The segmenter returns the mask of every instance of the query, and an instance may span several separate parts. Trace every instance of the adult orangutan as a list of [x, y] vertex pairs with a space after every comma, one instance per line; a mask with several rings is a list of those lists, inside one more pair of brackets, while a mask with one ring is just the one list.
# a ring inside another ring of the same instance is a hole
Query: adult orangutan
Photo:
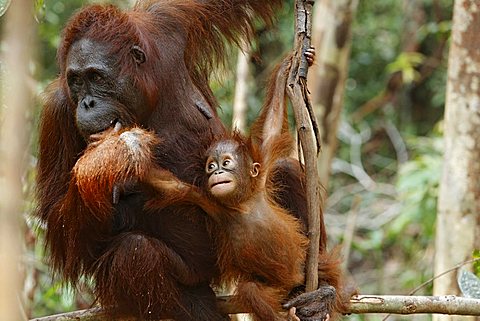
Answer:
[[[95, 297], [105, 308], [115, 307], [114, 312], [137, 315], [144, 319], [155, 319], [167, 315], [178, 320], [222, 320], [226, 317], [218, 312], [210, 282], [218, 274], [215, 255], [206, 225], [208, 219], [199, 207], [187, 204], [170, 206], [154, 212], [143, 206], [154, 194], [133, 182], [119, 187], [119, 197], [106, 216], [96, 211], [90, 200], [82, 199], [71, 173], [74, 166], [91, 141], [118, 123], [126, 127], [136, 125], [150, 130], [164, 140], [154, 152], [156, 163], [187, 183], [195, 183], [193, 179], [203, 173], [203, 168], [191, 167], [208, 147], [213, 138], [224, 133], [225, 129], [217, 117], [215, 100], [208, 86], [208, 77], [213, 65], [223, 58], [225, 40], [235, 42], [251, 33], [254, 17], [269, 21], [275, 8], [281, 4], [281, 0], [258, 1], [254, 0], [152, 0], [142, 2], [130, 11], [122, 11], [113, 6], [92, 5], [80, 10], [66, 25], [58, 51], [59, 76], [48, 88], [41, 117], [40, 144], [38, 171], [38, 214], [46, 227], [46, 243], [53, 269], [74, 286], [81, 276], [92, 276], [95, 281]], [[282, 186], [279, 203], [299, 217], [304, 213], [300, 170], [288, 161], [280, 165], [278, 180]]]
[[[81, 198], [100, 219], [110, 217], [111, 208], [118, 200], [118, 187], [135, 183], [146, 184], [154, 188], [159, 194], [145, 205], [153, 212], [173, 204], [195, 204], [202, 208], [212, 219], [209, 230], [213, 238], [218, 255], [217, 261], [220, 271], [219, 282], [223, 284], [238, 281], [234, 302], [247, 311], [252, 311], [259, 321], [275, 321], [284, 319], [279, 313], [281, 305], [295, 287], [303, 285], [306, 238], [302, 233], [301, 223], [277, 203], [279, 188], [270, 180], [276, 176], [277, 162], [288, 157], [292, 150], [293, 142], [286, 123], [286, 109], [284, 93], [289, 62], [288, 58], [273, 78], [269, 87], [270, 97], [262, 110], [262, 114], [253, 129], [250, 140], [238, 134], [226, 134], [215, 140], [206, 153], [201, 164], [190, 164], [195, 167], [204, 163], [205, 173], [198, 178], [199, 187], [182, 181], [169, 171], [158, 167], [153, 156], [155, 148], [161, 148], [162, 140], [153, 133], [140, 128], [124, 129], [117, 123], [114, 129], [96, 136], [97, 140], [91, 143], [73, 168], [73, 180]], [[316, 294], [316, 310], [301, 309], [306, 320], [327, 320], [332, 313], [345, 311], [344, 300], [328, 283], [340, 289], [339, 265], [336, 259], [325, 252], [320, 255], [319, 270], [322, 283]], [[170, 271], [184, 283], [192, 283], [191, 269], [181, 260], [176, 257], [169, 262]], [[105, 284], [101, 279], [97, 279], [99, 289], [115, 287], [115, 284]], [[294, 302], [313, 298], [303, 295], [288, 303], [290, 308], [295, 306]]]

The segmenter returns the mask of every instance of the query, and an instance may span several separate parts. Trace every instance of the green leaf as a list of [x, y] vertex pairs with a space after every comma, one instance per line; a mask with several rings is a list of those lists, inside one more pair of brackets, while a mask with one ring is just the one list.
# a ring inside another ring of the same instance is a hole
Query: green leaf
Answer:
[[388, 64], [386, 68], [388, 72], [393, 73], [397, 72], [401, 72], [402, 76], [403, 82], [407, 84], [413, 82], [419, 78], [419, 74], [415, 68], [421, 64], [425, 60], [425, 56], [417, 52], [402, 52], [392, 63]]
[[11, 2], [11, 0], [0, 0], [0, 16], [3, 16], [6, 12]]
[[[476, 275], [480, 275], [480, 260], [478, 260], [473, 262], [473, 270]], [[479, 259], [480, 257], [480, 251], [479, 249], [475, 249], [472, 254], [472, 257], [475, 259]]]

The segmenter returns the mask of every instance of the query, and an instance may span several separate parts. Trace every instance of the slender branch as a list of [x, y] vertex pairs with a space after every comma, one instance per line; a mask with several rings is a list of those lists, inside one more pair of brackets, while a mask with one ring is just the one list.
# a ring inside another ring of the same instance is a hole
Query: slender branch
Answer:
[[[108, 317], [104, 313], [101, 308], [92, 308], [85, 310], [81, 310], [65, 313], [48, 316], [39, 318], [32, 319], [29, 321], [107, 321]], [[133, 321], [136, 319], [130, 319], [124, 318], [117, 320], [120, 321]]]
[[[351, 305], [349, 313], [355, 314], [378, 313], [407, 314], [420, 314], [424, 313], [433, 314], [465, 315], [480, 316], [480, 299], [467, 298], [450, 295], [446, 296], [403, 296], [387, 295], [383, 296], [371, 295], [362, 295], [352, 298]], [[90, 309], [77, 311], [40, 318], [29, 320], [32, 321], [105, 321], [109, 320], [100, 308], [94, 308]], [[219, 308], [225, 313], [231, 314], [249, 312], [243, 310], [232, 304], [230, 295], [222, 297], [218, 297]], [[117, 321], [136, 321], [136, 318], [122, 318]]]
[[314, 145], [315, 139], [315, 123], [316, 125], [315, 116], [310, 111], [311, 105], [306, 84], [306, 78], [308, 67], [304, 54], [305, 50], [310, 48], [312, 7], [315, 1], [307, 0], [295, 0], [295, 28], [296, 32], [295, 43], [295, 52], [287, 84], [287, 93], [291, 101], [295, 116], [298, 133], [305, 162], [307, 203], [308, 207], [308, 232], [310, 243], [307, 255], [306, 274], [306, 290], [311, 291], [316, 290], [318, 286], [318, 255], [320, 247], [320, 239], [323, 247], [325, 244], [325, 235], [320, 235], [321, 203], [321, 193], [318, 176], [317, 165], [317, 157], [320, 145], [319, 139], [316, 140], [317, 146]]
[[441, 296], [396, 296], [392, 295], [378, 296], [363, 295], [354, 297], [351, 301], [351, 307], [350, 312], [355, 314], [374, 313], [409, 314], [424, 314], [422, 313], [435, 314], [464, 315], [480, 316], [480, 299], [458, 297], [453, 295]]

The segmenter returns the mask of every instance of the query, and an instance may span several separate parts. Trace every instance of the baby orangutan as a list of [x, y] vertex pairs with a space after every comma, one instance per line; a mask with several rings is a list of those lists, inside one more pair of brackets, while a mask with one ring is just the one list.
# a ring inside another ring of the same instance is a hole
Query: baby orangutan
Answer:
[[[80, 194], [96, 201], [90, 202], [91, 206], [98, 206], [95, 212], [100, 213], [109, 211], [105, 206], [116, 202], [119, 186], [123, 184], [131, 184], [133, 180], [149, 184], [160, 194], [156, 200], [146, 205], [151, 208], [159, 208], [173, 204], [194, 203], [201, 207], [212, 219], [211, 229], [216, 243], [218, 254], [218, 265], [221, 271], [221, 283], [238, 281], [234, 303], [246, 311], [252, 311], [258, 321], [276, 321], [286, 319], [277, 312], [282, 310], [281, 305], [292, 289], [304, 283], [304, 267], [307, 239], [301, 231], [300, 222], [272, 200], [273, 190], [265, 183], [269, 168], [273, 162], [275, 153], [282, 154], [281, 150], [291, 147], [289, 134], [283, 135], [269, 146], [264, 153], [245, 138], [236, 133], [213, 144], [206, 154], [204, 189], [181, 181], [169, 171], [155, 167], [150, 149], [160, 141], [152, 134], [139, 128], [124, 130], [117, 128], [101, 137], [101, 141], [93, 143], [73, 168]], [[114, 194], [108, 203], [106, 195], [98, 194], [98, 190], [88, 190], [92, 179], [106, 191]], [[184, 279], [184, 267], [178, 268], [174, 267], [173, 273]], [[108, 158], [109, 166], [93, 166], [92, 162], [103, 162]], [[95, 173], [87, 172], [88, 168], [95, 169]], [[112, 164], [116, 170], [112, 172]]]
[[212, 229], [218, 252], [218, 265], [221, 271], [221, 281], [225, 283], [237, 281], [235, 304], [248, 311], [252, 311], [257, 320], [269, 321], [284, 320], [280, 315], [282, 300], [286, 298], [291, 290], [304, 283], [304, 267], [306, 248], [308, 241], [302, 232], [299, 221], [274, 202], [272, 197], [274, 190], [266, 184], [266, 178], [274, 158], [275, 153], [284, 148], [289, 148], [290, 135], [286, 134], [275, 142], [263, 153], [246, 139], [236, 133], [231, 137], [219, 140], [208, 150], [205, 168], [206, 181], [203, 189], [182, 182], [169, 172], [161, 169], [152, 169], [147, 180], [154, 188], [164, 194], [150, 206], [165, 206], [175, 202], [194, 203], [201, 207], [213, 220]]

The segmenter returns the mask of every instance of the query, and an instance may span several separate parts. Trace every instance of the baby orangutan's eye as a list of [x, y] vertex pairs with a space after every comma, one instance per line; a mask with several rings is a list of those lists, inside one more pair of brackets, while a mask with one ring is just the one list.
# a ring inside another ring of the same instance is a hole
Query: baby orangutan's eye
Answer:
[[207, 169], [208, 171], [212, 171], [216, 169], [216, 164], [213, 162], [212, 162], [208, 164]]

